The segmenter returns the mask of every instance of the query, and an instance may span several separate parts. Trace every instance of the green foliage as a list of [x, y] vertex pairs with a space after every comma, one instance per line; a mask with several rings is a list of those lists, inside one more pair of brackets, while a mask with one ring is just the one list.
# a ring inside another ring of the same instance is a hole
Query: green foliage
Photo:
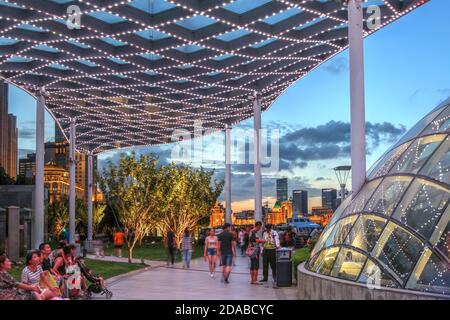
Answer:
[[107, 199], [108, 203], [114, 212], [118, 225], [123, 226], [125, 238], [129, 253], [129, 261], [130, 263], [133, 255], [133, 249], [138, 241], [141, 242], [143, 238], [155, 229], [158, 218], [161, 214], [158, 208], [164, 200], [164, 194], [159, 186], [160, 182], [160, 170], [157, 169], [158, 158], [153, 155], [141, 155], [138, 159], [133, 152], [131, 155], [122, 155], [118, 165], [114, 165], [110, 161], [104, 169], [100, 179], [100, 186]]
[[0, 185], [9, 185], [14, 184], [14, 180], [6, 174], [6, 172], [4, 168], [2, 167], [0, 167]]
[[[69, 197], [63, 197], [58, 201], [56, 201], [48, 206], [48, 219], [50, 232], [59, 239], [64, 228], [68, 228], [69, 222]], [[75, 223], [77, 231], [82, 237], [87, 235], [87, 205], [86, 200], [76, 199], [75, 206], [76, 210], [75, 215]], [[93, 231], [94, 235], [97, 233], [98, 227], [104, 217], [106, 206], [98, 204], [93, 206]]]
[[293, 265], [293, 270], [295, 278], [297, 278], [297, 269], [298, 265], [308, 260], [310, 256], [311, 250], [312, 247], [306, 247], [298, 249], [293, 253], [292, 259]]
[[211, 214], [211, 210], [223, 189], [223, 181], [217, 181], [211, 182], [214, 171], [207, 171], [202, 168], [198, 169], [183, 165], [178, 166], [173, 163], [169, 165], [161, 168], [163, 182], [161, 186], [166, 199], [159, 209], [163, 214], [161, 219], [158, 225], [164, 236], [170, 230], [174, 231], [178, 244], [185, 230], [193, 231], [200, 221]]
[[223, 181], [211, 181], [214, 171], [207, 171], [202, 168], [194, 169], [188, 166], [172, 164], [165, 166], [160, 166], [157, 157], [153, 155], [141, 155], [138, 159], [133, 152], [130, 156], [123, 154], [117, 166], [109, 162], [99, 179], [101, 188], [106, 197], [108, 204], [113, 211], [116, 218], [117, 225], [123, 228], [126, 238], [129, 261], [131, 261], [136, 243], [141, 243], [143, 238], [158, 228], [165, 235], [168, 230], [173, 230], [179, 243], [182, 233], [187, 229], [193, 231], [200, 220], [210, 215], [211, 209], [214, 205], [223, 188]]

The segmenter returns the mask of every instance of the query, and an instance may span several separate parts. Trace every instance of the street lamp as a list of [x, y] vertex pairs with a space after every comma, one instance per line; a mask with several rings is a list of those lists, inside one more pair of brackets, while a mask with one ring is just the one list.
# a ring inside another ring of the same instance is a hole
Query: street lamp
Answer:
[[346, 196], [346, 184], [350, 173], [351, 167], [352, 166], [339, 166], [334, 168], [335, 173], [338, 181], [340, 185], [340, 189], [341, 203], [343, 202]]

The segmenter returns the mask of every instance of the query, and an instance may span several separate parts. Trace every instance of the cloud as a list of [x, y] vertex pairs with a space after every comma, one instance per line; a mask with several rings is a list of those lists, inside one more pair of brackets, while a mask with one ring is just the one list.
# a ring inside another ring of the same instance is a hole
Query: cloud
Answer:
[[[284, 135], [280, 140], [280, 158], [288, 162], [301, 161], [326, 160], [342, 158], [350, 156], [350, 123], [339, 121], [330, 121], [328, 123], [314, 127], [303, 128], [292, 131]], [[395, 142], [407, 129], [402, 125], [397, 126], [389, 122], [377, 123], [366, 122], [367, 150], [369, 154], [383, 142], [391, 144]]]
[[35, 138], [35, 130], [29, 128], [19, 129], [19, 138], [22, 139], [31, 139]]
[[23, 159], [27, 158], [27, 155], [33, 153], [35, 153], [35, 150], [33, 149], [20, 149], [19, 147], [18, 152], [18, 157], [19, 159]]
[[333, 75], [338, 75], [344, 73], [348, 73], [349, 69], [348, 60], [342, 57], [338, 58], [336, 58], [327, 63], [325, 67], [324, 65], [324, 70], [328, 72]]

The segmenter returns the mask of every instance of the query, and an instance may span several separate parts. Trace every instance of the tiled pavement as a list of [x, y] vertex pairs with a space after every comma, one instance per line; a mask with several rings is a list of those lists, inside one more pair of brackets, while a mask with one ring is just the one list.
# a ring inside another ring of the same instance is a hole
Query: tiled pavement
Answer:
[[152, 267], [142, 271], [133, 273], [129, 276], [113, 279], [107, 283], [108, 288], [113, 292], [113, 299], [128, 300], [142, 299], [163, 300], [182, 300], [186, 299], [195, 300], [220, 300], [224, 299], [229, 300], [267, 300], [271, 299], [284, 300], [297, 299], [297, 291], [295, 285], [291, 287], [273, 288], [270, 281], [270, 285], [253, 285], [249, 284], [248, 258], [244, 257], [237, 257], [235, 266], [230, 277], [230, 284], [221, 283], [221, 274], [218, 266], [214, 279], [210, 277], [207, 263], [202, 259], [196, 259], [192, 261], [190, 269], [183, 269], [181, 264], [176, 264], [174, 268], [152, 264]]

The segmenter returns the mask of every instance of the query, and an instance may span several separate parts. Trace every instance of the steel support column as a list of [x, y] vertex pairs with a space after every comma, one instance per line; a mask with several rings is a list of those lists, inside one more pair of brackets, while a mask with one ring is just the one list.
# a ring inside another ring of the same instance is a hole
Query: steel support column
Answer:
[[350, 87], [351, 109], [351, 155], [352, 177], [352, 193], [358, 192], [364, 183], [366, 178], [366, 153], [365, 130], [365, 103], [364, 68], [363, 27], [363, 9], [361, 0], [349, 0], [348, 5], [348, 20], [349, 44], [350, 66]]
[[76, 161], [75, 148], [76, 141], [75, 137], [76, 133], [75, 123], [75, 119], [72, 119], [70, 123], [70, 137], [69, 168], [70, 183], [69, 188], [69, 240], [71, 244], [75, 242], [75, 213], [76, 185], [75, 187], [76, 182], [75, 178], [76, 172]]
[[261, 165], [261, 115], [261, 104], [260, 97], [255, 93], [253, 98], [254, 116], [254, 172], [255, 212], [254, 216], [255, 218], [255, 222], [260, 221], [262, 222], [262, 188]]
[[231, 196], [231, 127], [228, 125], [226, 125], [225, 134], [225, 178], [226, 200], [226, 207], [225, 222], [232, 224]]
[[88, 153], [87, 172], [87, 180], [88, 178], [87, 185], [88, 188], [87, 193], [87, 199], [88, 221], [88, 231], [87, 240], [92, 242], [93, 238], [93, 202], [92, 198], [93, 190], [92, 191], [93, 185], [93, 157], [92, 153]]
[[44, 93], [42, 90], [37, 94], [36, 115], [36, 156], [35, 183], [34, 206], [34, 219], [33, 242], [32, 247], [37, 249], [40, 243], [44, 242], [44, 158], [45, 146], [44, 142], [45, 120], [45, 100]]

